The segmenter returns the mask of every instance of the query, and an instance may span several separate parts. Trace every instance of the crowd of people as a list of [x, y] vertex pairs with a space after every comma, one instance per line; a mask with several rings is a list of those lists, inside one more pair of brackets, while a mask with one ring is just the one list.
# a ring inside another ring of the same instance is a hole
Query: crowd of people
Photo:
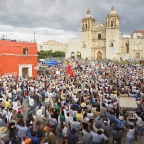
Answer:
[[[80, 143], [85, 144], [122, 144], [123, 138], [126, 137], [125, 144], [132, 144], [133, 140], [137, 140], [143, 136], [144, 116], [144, 76], [142, 68], [139, 64], [134, 64], [133, 62], [124, 65], [120, 64], [116, 65], [114, 62], [105, 60], [105, 61], [74, 60], [73, 60], [69, 60], [73, 76], [69, 75], [67, 68], [69, 62], [53, 67], [48, 67], [41, 70], [35, 78], [31, 78], [26, 76], [20, 77], [9, 75], [1, 75], [0, 78], [0, 143], [5, 144], [76, 144]], [[137, 103], [137, 109], [131, 108], [134, 113], [134, 119], [131, 119], [127, 112], [128, 109], [121, 109], [119, 102], [122, 97], [129, 97], [135, 99]]]

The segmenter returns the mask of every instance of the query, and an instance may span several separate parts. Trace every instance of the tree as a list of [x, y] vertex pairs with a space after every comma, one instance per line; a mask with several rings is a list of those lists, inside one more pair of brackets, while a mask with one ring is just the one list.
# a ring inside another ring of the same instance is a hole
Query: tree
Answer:
[[52, 50], [48, 51], [43, 51], [42, 49], [39, 53], [38, 51], [38, 55], [39, 59], [45, 59], [49, 57], [65, 57], [65, 52], [59, 51], [52, 52]]

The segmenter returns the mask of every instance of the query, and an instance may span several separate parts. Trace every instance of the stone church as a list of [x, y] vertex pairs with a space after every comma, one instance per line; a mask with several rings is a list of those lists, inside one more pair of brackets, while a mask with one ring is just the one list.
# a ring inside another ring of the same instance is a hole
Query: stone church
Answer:
[[140, 59], [144, 58], [144, 31], [142, 30], [137, 30], [132, 33], [130, 38], [126, 37], [124, 37], [122, 33], [120, 31], [120, 18], [118, 14], [115, 10], [114, 7], [112, 7], [106, 18], [106, 23], [98, 22], [95, 19], [91, 14], [89, 9], [86, 15], [81, 21], [81, 36], [78, 38], [73, 38], [68, 40], [68, 48], [66, 52], [66, 58], [76, 58], [74, 59], [81, 58], [86, 58], [96, 60], [105, 59], [118, 60], [122, 58], [123, 59]]

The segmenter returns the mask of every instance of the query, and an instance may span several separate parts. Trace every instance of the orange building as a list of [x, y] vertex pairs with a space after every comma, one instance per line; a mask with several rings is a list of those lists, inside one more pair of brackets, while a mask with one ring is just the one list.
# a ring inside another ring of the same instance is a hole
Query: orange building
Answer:
[[35, 68], [37, 65], [38, 58], [37, 51], [37, 44], [35, 43], [23, 42], [19, 42], [12, 40], [0, 40], [0, 74], [7, 75], [11, 74], [12, 75], [20, 76], [26, 75], [30, 77], [35, 77], [37, 73], [37, 72], [35, 69]]

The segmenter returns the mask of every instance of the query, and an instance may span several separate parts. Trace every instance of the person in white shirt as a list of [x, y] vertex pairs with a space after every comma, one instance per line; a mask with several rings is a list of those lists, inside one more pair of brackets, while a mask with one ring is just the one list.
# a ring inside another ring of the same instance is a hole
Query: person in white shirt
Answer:
[[7, 112], [4, 108], [3, 106], [0, 110], [0, 114], [1, 114], [4, 119], [5, 117], [7, 113]]
[[72, 121], [71, 119], [70, 122], [71, 129], [75, 129], [78, 133], [81, 127], [80, 124], [80, 122], [76, 121], [76, 117], [74, 117]]
[[92, 137], [92, 135], [89, 130], [87, 130], [83, 128], [83, 124], [81, 122], [82, 134], [83, 132], [82, 144], [87, 144], [91, 143]]
[[140, 118], [135, 112], [135, 117], [137, 118], [137, 122], [136, 123], [138, 127], [139, 133], [140, 131], [140, 136], [142, 136], [143, 126], [143, 119], [142, 118], [144, 117], [140, 116]]
[[[63, 112], [64, 110], [65, 122], [71, 122], [69, 121], [73, 119], [72, 118], [70, 114], [70, 112], [65, 109], [64, 108]], [[68, 115], [69, 115], [69, 116], [68, 117]]]
[[49, 100], [47, 102], [51, 104], [53, 108], [53, 94], [47, 90], [45, 93], [45, 97]]
[[52, 113], [51, 115], [49, 111], [47, 112], [48, 116], [48, 121], [51, 127], [55, 129], [55, 131], [58, 123], [58, 122], [56, 118], [55, 119]]
[[34, 99], [33, 98], [28, 96], [29, 104], [31, 114], [32, 113], [34, 113]]
[[132, 144], [132, 143], [134, 136], [135, 130], [133, 125], [130, 125], [128, 130], [124, 125], [122, 125], [123, 127], [127, 132], [127, 134], [126, 138], [127, 136], [126, 140], [126, 144]]
[[89, 129], [91, 136], [92, 134], [92, 143], [90, 144], [96, 144], [101, 143], [103, 140], [106, 141], [109, 139], [101, 132], [103, 131], [99, 130], [98, 129], [97, 133], [95, 133], [91, 130], [90, 125], [90, 123], [88, 123], [88, 131]]
[[29, 101], [29, 106], [32, 107], [34, 106], [34, 99], [32, 97], [28, 97]]
[[6, 119], [5, 119], [8, 124], [11, 120], [13, 116], [12, 112], [12, 108], [9, 108], [9, 109], [6, 115]]
[[18, 110], [18, 101], [16, 100], [12, 102], [13, 107], [12, 107], [15, 112]]

